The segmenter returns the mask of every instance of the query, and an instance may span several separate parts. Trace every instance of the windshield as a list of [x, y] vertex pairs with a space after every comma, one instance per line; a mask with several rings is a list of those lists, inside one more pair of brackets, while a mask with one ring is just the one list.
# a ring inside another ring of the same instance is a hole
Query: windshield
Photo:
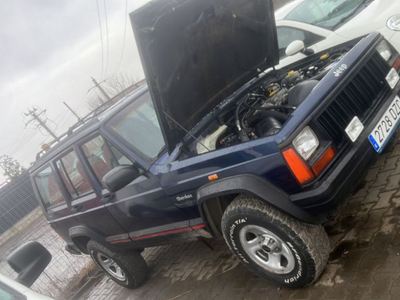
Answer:
[[165, 144], [157, 117], [149, 93], [145, 93], [131, 104], [125, 109], [114, 117], [108, 122], [108, 126], [123, 138], [127, 142], [146, 156], [151, 159], [156, 157]]
[[369, 1], [363, 0], [305, 0], [292, 10], [284, 19], [297, 21], [314, 25], [328, 29], [333, 29], [358, 11], [362, 6], [362, 4]]

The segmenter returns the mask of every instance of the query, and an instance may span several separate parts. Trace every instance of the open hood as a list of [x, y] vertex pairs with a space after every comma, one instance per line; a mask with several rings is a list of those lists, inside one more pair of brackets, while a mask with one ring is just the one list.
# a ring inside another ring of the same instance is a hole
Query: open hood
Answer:
[[182, 127], [189, 131], [218, 104], [261, 71], [278, 64], [279, 60], [275, 22], [272, 0], [155, 0], [130, 14], [132, 24], [142, 63], [150, 91], [169, 151], [170, 153], [186, 134]]

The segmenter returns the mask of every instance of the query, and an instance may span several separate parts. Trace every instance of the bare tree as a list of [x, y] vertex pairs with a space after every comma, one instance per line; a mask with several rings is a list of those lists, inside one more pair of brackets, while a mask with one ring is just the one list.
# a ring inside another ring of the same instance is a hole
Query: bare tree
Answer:
[[87, 105], [90, 110], [93, 111], [95, 110], [102, 105], [107, 102], [107, 98], [106, 100], [103, 94], [102, 96], [101, 93], [97, 91], [93, 93], [93, 95], [86, 100]]
[[[120, 73], [121, 74], [116, 74], [109, 77], [104, 81], [101, 85], [103, 89], [111, 98], [117, 95], [123, 91], [127, 89], [139, 81], [139, 79], [134, 77], [132, 74]], [[97, 88], [87, 100], [87, 105], [89, 109], [94, 110], [108, 101], [106, 98]]]
[[10, 180], [11, 180], [21, 175], [26, 169], [22, 166], [20, 164], [18, 161], [7, 155], [4, 155], [0, 157], [0, 166], [3, 170], [4, 172], [4, 176], [5, 176]]

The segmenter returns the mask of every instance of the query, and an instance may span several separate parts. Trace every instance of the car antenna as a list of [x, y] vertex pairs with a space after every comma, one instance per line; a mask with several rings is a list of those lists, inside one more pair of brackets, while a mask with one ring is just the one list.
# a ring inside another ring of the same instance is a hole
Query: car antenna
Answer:
[[198, 139], [191, 133], [182, 126], [175, 120], [164, 111], [162, 112], [179, 127], [183, 130], [188, 134], [201, 145], [207, 150], [210, 151], [212, 151], [207, 147]]

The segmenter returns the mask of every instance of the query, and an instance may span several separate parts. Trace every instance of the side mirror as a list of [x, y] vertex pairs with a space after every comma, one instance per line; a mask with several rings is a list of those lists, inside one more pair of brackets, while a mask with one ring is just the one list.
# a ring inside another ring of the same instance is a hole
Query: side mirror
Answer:
[[105, 174], [102, 180], [104, 186], [112, 193], [117, 191], [121, 189], [137, 178], [141, 174], [138, 168], [134, 166], [123, 165], [115, 168]]
[[17, 249], [10, 254], [7, 259], [8, 263], [14, 271], [18, 273], [16, 281], [22, 284], [27, 287], [30, 287], [43, 272], [50, 262], [52, 258], [52, 256], [48, 250], [43, 246], [39, 243], [35, 241], [30, 241]]
[[305, 45], [303, 41], [299, 40], [294, 40], [296, 41], [291, 42], [288, 46], [285, 51], [285, 53], [287, 56], [291, 56], [296, 54], [304, 50], [305, 49]]

